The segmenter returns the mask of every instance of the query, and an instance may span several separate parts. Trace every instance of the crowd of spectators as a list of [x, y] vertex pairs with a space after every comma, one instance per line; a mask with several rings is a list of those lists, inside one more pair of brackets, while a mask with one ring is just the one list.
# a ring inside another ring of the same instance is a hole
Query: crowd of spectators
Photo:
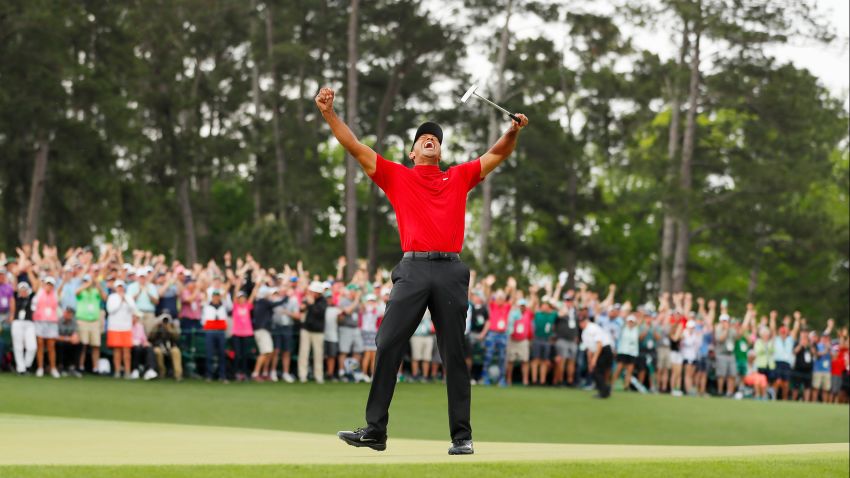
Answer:
[[[147, 251], [133, 251], [131, 258], [109, 244], [96, 253], [87, 248], [70, 249], [60, 257], [57, 248], [35, 242], [18, 248], [15, 255], [0, 254], [0, 323], [9, 332], [0, 332], [0, 368], [23, 374], [81, 377], [88, 373], [131, 379], [202, 378], [206, 380], [276, 382], [370, 381], [379, 347], [375, 342], [392, 286], [389, 271], [379, 270], [371, 278], [362, 265], [349, 281], [342, 280], [347, 261], [338, 259], [336, 275], [325, 277], [309, 273], [300, 262], [294, 267], [263, 267], [250, 255], [188, 266]], [[553, 386], [649, 393], [848, 403], [848, 327], [837, 329], [831, 318], [823, 330], [813, 327], [799, 310], [781, 317], [777, 310], [761, 314], [749, 303], [736, 316], [727, 301], [703, 300], [688, 293], [662, 294], [657, 303], [634, 306], [628, 301], [616, 302], [616, 285], [610, 285], [603, 297], [583, 284], [567, 291], [563, 276], [521, 290], [513, 277], [497, 288], [496, 276], [479, 278], [471, 274], [465, 350], [474, 384], [502, 386]], [[426, 310], [419, 326], [411, 333], [409, 359], [399, 372], [398, 381], [441, 381], [441, 362], [430, 313]], [[611, 347], [612, 360], [601, 358], [596, 344]]]

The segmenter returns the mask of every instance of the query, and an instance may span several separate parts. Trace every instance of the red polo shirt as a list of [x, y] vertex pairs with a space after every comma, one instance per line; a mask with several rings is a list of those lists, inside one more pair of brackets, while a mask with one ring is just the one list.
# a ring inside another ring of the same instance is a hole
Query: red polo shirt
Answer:
[[443, 172], [438, 166], [418, 165], [411, 169], [377, 155], [376, 172], [370, 177], [386, 194], [396, 213], [402, 249], [404, 252], [419, 251], [460, 252], [462, 248], [465, 228], [465, 211], [468, 192], [481, 181], [481, 170], [480, 159], [454, 166]]

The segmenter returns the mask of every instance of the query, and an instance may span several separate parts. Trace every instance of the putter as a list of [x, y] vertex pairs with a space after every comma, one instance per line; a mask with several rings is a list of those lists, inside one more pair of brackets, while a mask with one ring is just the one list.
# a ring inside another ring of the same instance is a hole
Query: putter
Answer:
[[473, 84], [465, 93], [460, 100], [461, 103], [466, 103], [470, 97], [474, 95], [476, 97], [484, 101], [505, 114], [511, 119], [517, 123], [521, 123], [518, 117], [513, 114], [497, 104], [486, 98], [476, 93], [478, 86], [477, 84]]

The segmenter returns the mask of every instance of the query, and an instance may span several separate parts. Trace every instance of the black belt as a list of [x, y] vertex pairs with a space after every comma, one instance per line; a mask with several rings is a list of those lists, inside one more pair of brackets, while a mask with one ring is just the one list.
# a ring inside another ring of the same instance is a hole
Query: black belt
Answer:
[[408, 252], [404, 252], [403, 257], [404, 258], [416, 260], [424, 260], [437, 261], [442, 260], [455, 261], [460, 260], [459, 254], [451, 252], [416, 252], [410, 251]]

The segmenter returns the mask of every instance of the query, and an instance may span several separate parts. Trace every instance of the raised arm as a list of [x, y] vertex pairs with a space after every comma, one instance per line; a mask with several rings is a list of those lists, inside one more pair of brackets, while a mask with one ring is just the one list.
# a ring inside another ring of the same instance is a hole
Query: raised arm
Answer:
[[517, 113], [516, 116], [520, 119], [521, 123], [511, 122], [511, 126], [484, 155], [480, 157], [481, 167], [480, 177], [483, 178], [491, 172], [509, 156], [515, 149], [519, 131], [528, 124], [528, 119], [525, 115]]
[[366, 174], [370, 176], [374, 174], [376, 170], [377, 158], [377, 153], [369, 147], [360, 142], [347, 125], [336, 114], [333, 108], [334, 91], [329, 88], [321, 88], [315, 99], [317, 106], [326, 122], [330, 126], [332, 133], [349, 154], [356, 159]]

